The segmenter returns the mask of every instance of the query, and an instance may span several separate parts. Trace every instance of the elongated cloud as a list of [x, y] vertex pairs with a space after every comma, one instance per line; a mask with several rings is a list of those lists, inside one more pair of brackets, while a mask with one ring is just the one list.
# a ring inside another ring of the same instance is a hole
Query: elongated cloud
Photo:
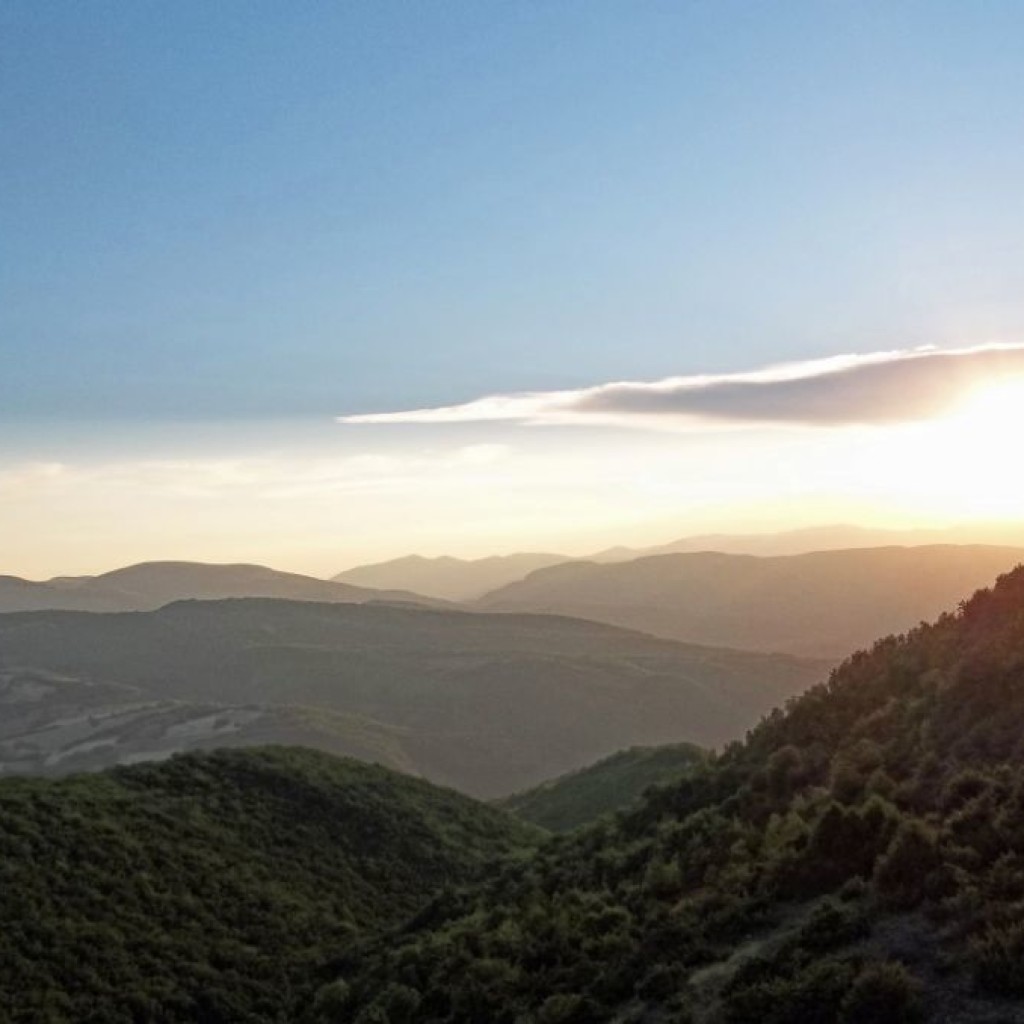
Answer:
[[653, 382], [616, 382], [578, 390], [495, 395], [452, 406], [339, 417], [339, 422], [351, 424], [419, 423], [423, 424], [498, 421], [544, 424], [674, 421], [693, 424], [789, 424], [829, 426], [897, 423], [928, 419], [947, 413], [976, 389], [1009, 377], [1024, 377], [1024, 344], [983, 346], [944, 351], [926, 348], [844, 356], [729, 375], [676, 377]]

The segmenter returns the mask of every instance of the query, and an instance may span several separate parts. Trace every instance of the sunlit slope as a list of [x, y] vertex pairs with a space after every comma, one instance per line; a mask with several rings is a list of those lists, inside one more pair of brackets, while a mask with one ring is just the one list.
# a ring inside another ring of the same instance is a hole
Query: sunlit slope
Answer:
[[475, 877], [487, 862], [533, 841], [528, 829], [509, 816], [455, 794], [379, 768], [287, 747], [182, 757], [166, 763], [58, 780], [0, 781], [0, 985], [3, 1019], [31, 1021], [270, 1021], [291, 1019], [313, 981], [318, 966], [363, 933], [396, 923], [418, 909], [436, 889]]
[[527, 821], [553, 831], [567, 831], [593, 821], [604, 815], [628, 808], [651, 786], [664, 783], [706, 762], [708, 754], [692, 744], [673, 744], [656, 747], [636, 747], [621, 751], [594, 764], [551, 780], [531, 789], [504, 799], [498, 805]]
[[814, 552], [802, 555], [759, 557], [708, 552], [654, 556], [617, 564], [569, 563], [539, 571], [480, 600], [479, 607], [508, 611], [529, 611], [575, 615], [689, 642], [838, 658], [885, 635], [903, 632], [953, 606], [959, 599], [1024, 560], [1024, 549], [981, 545], [932, 545]]
[[740, 736], [773, 706], [822, 677], [822, 665], [798, 659], [682, 645], [591, 622], [544, 616], [479, 614], [367, 605], [252, 600], [175, 603], [156, 612], [100, 615], [65, 612], [26, 613], [0, 617], [0, 671], [48, 671], [81, 681], [131, 686], [155, 699], [237, 705], [289, 703], [372, 719], [396, 735], [407, 764], [426, 777], [486, 797], [520, 790], [631, 745], [686, 741], [713, 746]]
[[1024, 569], [1017, 569], [955, 613], [849, 659], [824, 683], [763, 723], [746, 743], [652, 794], [616, 821], [580, 831], [545, 847], [529, 864], [509, 869], [474, 893], [439, 902], [420, 924], [339, 964], [348, 1019], [402, 1002], [419, 1022], [469, 1023], [486, 1011], [493, 1024], [530, 1020], [721, 1022], [727, 1024], [792, 1024], [796, 1022], [1015, 1022], [1024, 1019], [1024, 620]]

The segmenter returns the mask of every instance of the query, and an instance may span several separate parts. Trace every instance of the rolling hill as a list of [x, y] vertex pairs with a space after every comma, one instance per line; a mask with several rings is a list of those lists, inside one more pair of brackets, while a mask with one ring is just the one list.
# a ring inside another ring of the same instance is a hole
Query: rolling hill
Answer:
[[[75, 686], [86, 704], [97, 686], [131, 688], [115, 705], [161, 702], [239, 707], [289, 705], [345, 716], [364, 742], [386, 747], [385, 761], [478, 796], [494, 797], [525, 788], [629, 746], [687, 740], [711, 747], [735, 739], [778, 703], [821, 678], [825, 666], [808, 660], [677, 644], [601, 624], [550, 616], [479, 614], [371, 604], [324, 604], [263, 599], [242, 599], [213, 602], [179, 602], [153, 612], [100, 614], [53, 611], [0, 615], [0, 675], [15, 687], [6, 703], [31, 719], [30, 758], [58, 756], [69, 747], [117, 762], [121, 750], [133, 758], [143, 755], [130, 722], [106, 735], [96, 735], [97, 710], [77, 711], [71, 733], [46, 747], [38, 735], [61, 711]], [[166, 729], [146, 741], [155, 753], [167, 754]], [[0, 745], [17, 764], [20, 731]], [[192, 712], [213, 730], [215, 709]], [[303, 743], [302, 735], [286, 732], [281, 738]], [[230, 715], [222, 734], [235, 732]], [[316, 741], [314, 728], [302, 734]]]
[[0, 613], [22, 611], [59, 609], [104, 612], [153, 610], [174, 601], [192, 599], [219, 599], [235, 597], [266, 597], [308, 601], [362, 603], [373, 601], [438, 605], [444, 602], [403, 591], [379, 591], [279, 571], [256, 565], [220, 565], [192, 562], [149, 562], [118, 569], [95, 577], [59, 577], [46, 582], [34, 582], [11, 576], [0, 576]]
[[531, 831], [515, 819], [454, 793], [378, 768], [287, 747], [178, 757], [168, 762], [58, 780], [0, 780], [0, 988], [4, 1021], [272, 1021], [292, 1019], [315, 983], [317, 968], [364, 933], [397, 924], [418, 910], [437, 889], [478, 876], [490, 861], [536, 841]]
[[837, 659], [883, 635], [901, 633], [936, 614], [1024, 559], [1024, 548], [939, 545], [824, 551], [792, 556], [762, 557], [710, 553], [659, 555], [616, 564], [569, 563], [538, 571], [481, 599], [477, 607], [491, 610], [573, 615], [683, 641]]

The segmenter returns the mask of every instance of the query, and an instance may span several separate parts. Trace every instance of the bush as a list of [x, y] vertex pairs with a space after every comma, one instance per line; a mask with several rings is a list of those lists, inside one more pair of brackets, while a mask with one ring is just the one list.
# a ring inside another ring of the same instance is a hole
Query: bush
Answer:
[[885, 854], [878, 861], [874, 874], [875, 885], [884, 902], [893, 908], [910, 909], [922, 901], [927, 891], [928, 876], [940, 865], [934, 832], [917, 819], [903, 822]]
[[920, 983], [899, 964], [894, 961], [868, 965], [860, 972], [842, 1002], [839, 1017], [840, 1024], [914, 1024], [925, 1019], [920, 994]]
[[1024, 996], [1024, 922], [1015, 922], [1003, 927], [990, 926], [982, 937], [972, 943], [971, 954], [977, 985], [994, 993], [1018, 997]]

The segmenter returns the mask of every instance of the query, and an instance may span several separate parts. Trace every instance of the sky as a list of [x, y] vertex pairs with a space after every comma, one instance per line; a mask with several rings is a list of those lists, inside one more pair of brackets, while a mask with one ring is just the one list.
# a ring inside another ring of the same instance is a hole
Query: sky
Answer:
[[158, 558], [259, 562], [319, 575], [408, 552], [473, 556], [523, 549], [584, 553], [612, 544], [656, 543], [697, 531], [777, 529], [839, 520], [893, 526], [1024, 515], [1024, 489], [1008, 478], [1008, 447], [1024, 428], [1024, 262], [1024, 63], [1019, 58], [1024, 9], [1018, 2], [604, 2], [192, 2], [6, 0], [0, 21], [0, 571], [41, 579]]

